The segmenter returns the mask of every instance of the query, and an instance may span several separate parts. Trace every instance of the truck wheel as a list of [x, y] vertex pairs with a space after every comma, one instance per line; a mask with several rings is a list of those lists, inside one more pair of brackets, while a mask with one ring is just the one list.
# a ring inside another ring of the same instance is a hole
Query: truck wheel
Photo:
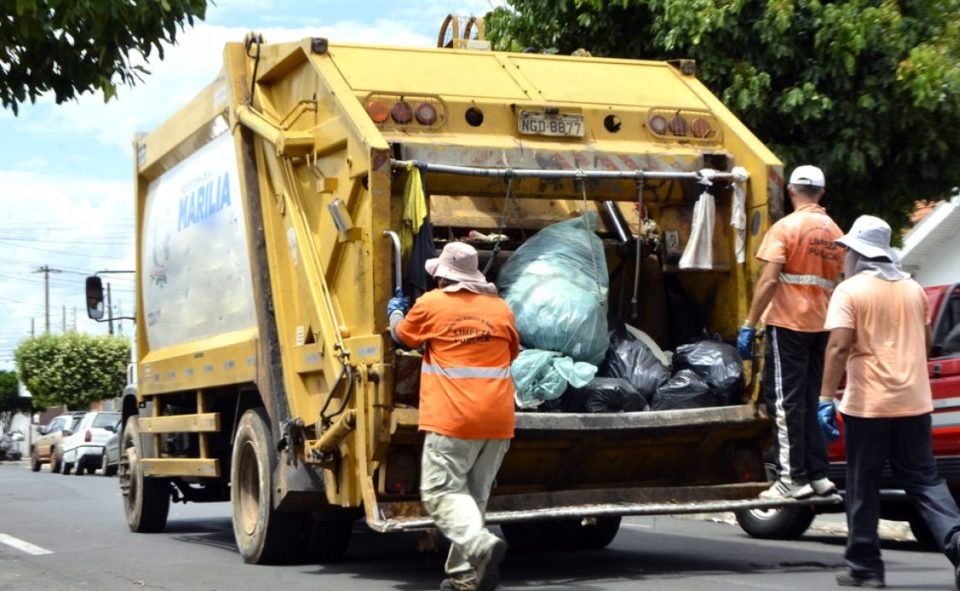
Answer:
[[310, 517], [311, 525], [305, 540], [303, 558], [305, 562], [312, 562], [323, 563], [334, 562], [342, 558], [346, 552], [353, 532], [353, 525], [356, 520], [353, 516], [347, 517], [340, 516], [330, 517]]
[[783, 507], [775, 509], [756, 509], [736, 511], [736, 518], [740, 526], [746, 533], [755, 538], [764, 539], [795, 540], [799, 538], [809, 527], [815, 516], [814, 510], [809, 507]]
[[170, 484], [168, 479], [145, 477], [142, 469], [143, 445], [139, 432], [137, 416], [130, 416], [124, 428], [121, 444], [120, 485], [123, 496], [124, 509], [129, 529], [138, 533], [151, 533], [163, 530], [166, 524], [170, 505]]
[[42, 464], [35, 449], [31, 453], [31, 470], [34, 472], [39, 472], [41, 468]]
[[231, 496], [233, 529], [238, 549], [245, 562], [252, 564], [274, 564], [289, 560], [301, 550], [309, 520], [301, 513], [276, 511], [273, 507], [272, 496], [272, 475], [277, 464], [277, 455], [273, 447], [269, 423], [263, 409], [250, 409], [243, 414], [237, 427], [232, 454], [231, 471]]
[[606, 517], [597, 517], [595, 523], [584, 525], [580, 519], [565, 520], [547, 523], [547, 537], [557, 550], [597, 550], [602, 549], [609, 545], [617, 535], [621, 522], [621, 516], [608, 516]]
[[514, 522], [502, 523], [500, 527], [504, 537], [512, 550], [520, 552], [528, 552], [537, 551], [545, 549], [546, 529], [546, 522]]

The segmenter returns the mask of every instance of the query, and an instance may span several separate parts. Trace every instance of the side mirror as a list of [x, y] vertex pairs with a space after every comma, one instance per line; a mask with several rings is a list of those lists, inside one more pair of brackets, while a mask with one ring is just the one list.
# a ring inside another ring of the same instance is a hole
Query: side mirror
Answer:
[[116, 432], [116, 426], [112, 425], [105, 425], [103, 428], [107, 431], [114, 433]]
[[104, 296], [102, 280], [99, 276], [90, 276], [86, 278], [86, 296], [88, 317], [94, 320], [99, 320], [103, 318], [104, 314]]
[[37, 432], [41, 435], [45, 435], [47, 432], [47, 427], [42, 425], [37, 428]]

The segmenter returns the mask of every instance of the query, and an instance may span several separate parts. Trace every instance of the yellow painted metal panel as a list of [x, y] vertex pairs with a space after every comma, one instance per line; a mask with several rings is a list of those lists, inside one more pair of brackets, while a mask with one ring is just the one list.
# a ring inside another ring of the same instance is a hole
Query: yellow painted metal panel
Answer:
[[144, 476], [161, 477], [171, 477], [175, 476], [192, 477], [205, 477], [216, 478], [220, 476], [219, 460], [213, 459], [154, 458], [142, 458], [141, 463]]
[[512, 54], [506, 59], [536, 88], [543, 100], [550, 103], [571, 102], [582, 104], [622, 105], [654, 107], [671, 107], [679, 109], [704, 109], [704, 103], [684, 86], [679, 74], [666, 63], [620, 60], [607, 60], [562, 56], [543, 56], [527, 54]]
[[256, 329], [248, 329], [150, 352], [141, 359], [138, 374], [138, 391], [141, 396], [147, 396], [170, 392], [199, 389], [232, 384], [254, 382], [257, 374]]
[[217, 432], [220, 427], [220, 413], [203, 413], [202, 414], [180, 415], [153, 417], [140, 417], [138, 421], [139, 430], [143, 433], [169, 433], [192, 432]]
[[529, 98], [514, 78], [508, 74], [498, 61], [493, 53], [485, 52], [338, 45], [330, 47], [329, 53], [346, 82], [355, 91], [376, 91], [387, 90], [398, 94], [413, 93], [513, 100], [525, 100]]

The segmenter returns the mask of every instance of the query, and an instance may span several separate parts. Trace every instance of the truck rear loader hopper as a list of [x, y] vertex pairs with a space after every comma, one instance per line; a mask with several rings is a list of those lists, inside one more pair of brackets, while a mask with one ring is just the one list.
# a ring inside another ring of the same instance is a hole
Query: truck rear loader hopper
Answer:
[[[395, 236], [403, 226], [403, 192], [413, 166], [424, 176], [435, 243], [462, 238], [471, 230], [504, 235], [508, 239], [476, 244], [494, 269], [538, 229], [586, 211], [599, 211], [611, 276], [610, 312], [667, 344], [680, 339], [663, 286], [680, 285], [691, 301], [687, 317], [701, 316], [712, 332], [730, 337], [745, 314], [756, 263], [737, 251], [752, 252], [769, 221], [781, 214], [782, 167], [775, 157], [695, 78], [693, 64], [489, 52], [334, 45], [320, 38], [271, 45], [252, 35], [244, 44], [227, 44], [221, 77], [137, 145], [138, 301], [138, 381], [136, 396], [125, 399], [121, 480], [128, 523], [134, 532], [163, 529], [171, 501], [232, 501], [234, 530], [241, 554], [248, 563], [274, 562], [305, 553], [322, 559], [344, 552], [353, 520], [362, 513], [371, 529], [387, 532], [431, 527], [419, 502], [418, 355], [394, 349], [384, 311], [386, 302], [405, 274]], [[721, 511], [789, 504], [756, 499], [766, 480], [762, 454], [770, 442], [770, 423], [748, 392], [743, 404], [709, 409], [599, 414], [518, 413], [516, 436], [497, 478], [487, 515], [516, 547], [562, 536], [574, 547], [602, 547], [612, 540], [622, 515]], [[705, 190], [716, 200], [710, 268], [696, 271], [679, 269], [679, 256], [690, 235], [694, 200]], [[745, 220], [740, 232], [728, 222], [736, 212]], [[736, 182], [743, 183], [745, 202], [737, 204]], [[743, 167], [749, 177], [736, 177], [733, 166]]]

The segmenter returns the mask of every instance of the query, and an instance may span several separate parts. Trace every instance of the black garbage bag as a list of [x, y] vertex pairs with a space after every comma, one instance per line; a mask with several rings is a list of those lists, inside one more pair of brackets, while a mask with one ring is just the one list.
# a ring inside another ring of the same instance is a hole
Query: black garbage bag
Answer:
[[720, 405], [739, 404], [742, 400], [744, 384], [742, 360], [734, 346], [718, 341], [702, 341], [681, 346], [676, 349], [672, 359], [675, 370], [688, 369], [693, 371], [705, 381], [715, 393]]
[[636, 412], [648, 409], [648, 400], [632, 386], [627, 380], [620, 378], [611, 378], [597, 377], [582, 388], [569, 388], [560, 399], [564, 412], [599, 413], [626, 412]]
[[626, 379], [647, 401], [651, 400], [660, 385], [670, 377], [668, 368], [664, 366], [645, 343], [639, 340], [633, 340], [622, 338], [614, 334], [611, 345], [600, 367], [597, 375], [601, 377]]
[[652, 400], [651, 411], [703, 408], [718, 406], [718, 400], [716, 395], [702, 378], [690, 369], [683, 369], [678, 372], [662, 385], [658, 389]]

